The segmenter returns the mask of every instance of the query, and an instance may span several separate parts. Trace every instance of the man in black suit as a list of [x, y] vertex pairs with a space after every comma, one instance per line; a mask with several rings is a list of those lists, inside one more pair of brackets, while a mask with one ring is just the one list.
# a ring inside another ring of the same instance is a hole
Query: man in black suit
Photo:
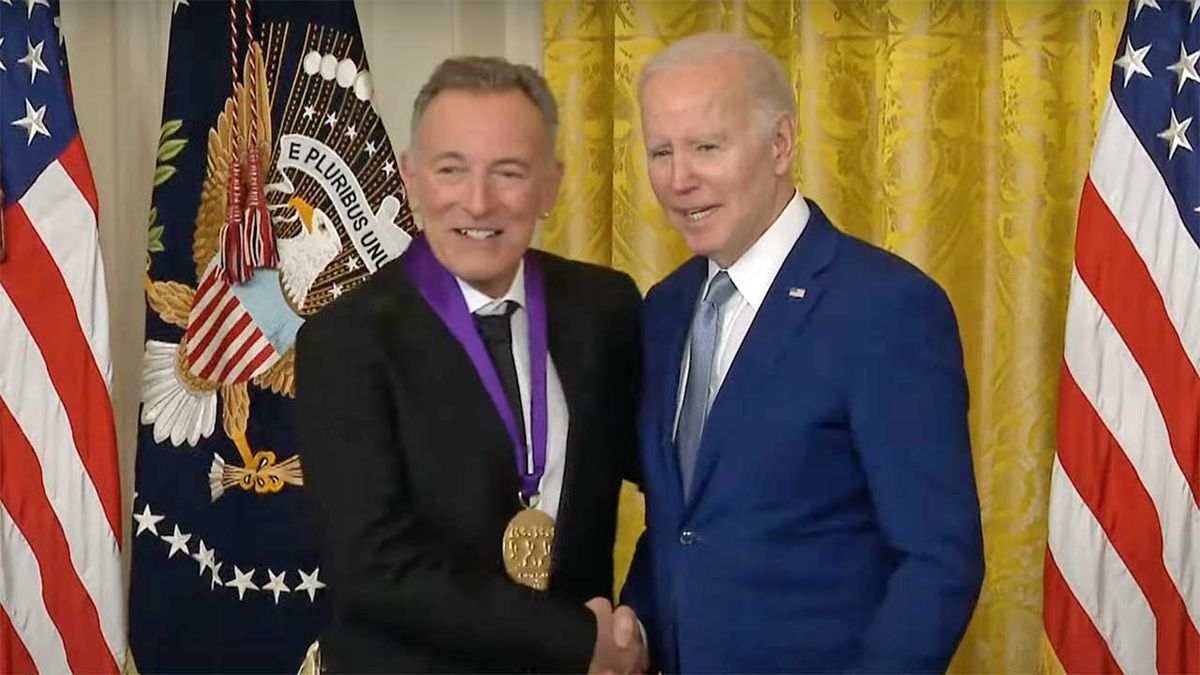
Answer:
[[469, 57], [440, 64], [414, 103], [412, 143], [401, 162], [412, 205], [423, 221], [423, 231], [401, 258], [303, 326], [297, 346], [297, 394], [305, 473], [330, 584], [334, 617], [321, 642], [325, 666], [340, 671], [443, 671], [628, 672], [644, 666], [641, 640], [628, 609], [612, 611], [613, 545], [619, 485], [637, 466], [635, 443], [640, 295], [627, 275], [528, 249], [536, 220], [552, 206], [562, 173], [553, 151], [558, 112], [545, 82], [533, 69], [496, 59]]

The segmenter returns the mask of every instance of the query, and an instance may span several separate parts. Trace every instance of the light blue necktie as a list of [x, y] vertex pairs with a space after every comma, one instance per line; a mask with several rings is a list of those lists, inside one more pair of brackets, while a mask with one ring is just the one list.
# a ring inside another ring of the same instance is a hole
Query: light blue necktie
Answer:
[[689, 365], [676, 436], [676, 445], [681, 471], [684, 494], [688, 494], [693, 476], [709, 406], [709, 397], [717, 342], [723, 306], [736, 289], [726, 271], [720, 271], [713, 277], [693, 319], [691, 330]]

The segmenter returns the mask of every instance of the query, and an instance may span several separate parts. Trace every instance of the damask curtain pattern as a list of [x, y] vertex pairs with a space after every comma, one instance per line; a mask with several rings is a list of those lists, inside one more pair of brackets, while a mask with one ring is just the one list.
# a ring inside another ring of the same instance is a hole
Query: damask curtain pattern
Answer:
[[[1127, 5], [1119, 0], [926, 1], [702, 0], [675, 1], [544, 0], [544, 69], [562, 108], [559, 151], [567, 169], [559, 203], [541, 231], [541, 245], [551, 251], [627, 270], [644, 290], [687, 258], [687, 249], [670, 228], [649, 187], [638, 115], [635, 80], [643, 63], [665, 45], [687, 34], [724, 29], [750, 36], [779, 57], [791, 74], [799, 102], [797, 185], [844, 230], [894, 251], [932, 275], [948, 291], [959, 320], [971, 393], [971, 429], [989, 570], [977, 612], [951, 669], [962, 672], [1029, 672], [1037, 669], [1041, 621], [1041, 585], [1050, 466], [1054, 445], [1056, 398], [1077, 205]], [[623, 509], [617, 552], [623, 575], [641, 520], [640, 503], [630, 488]]]

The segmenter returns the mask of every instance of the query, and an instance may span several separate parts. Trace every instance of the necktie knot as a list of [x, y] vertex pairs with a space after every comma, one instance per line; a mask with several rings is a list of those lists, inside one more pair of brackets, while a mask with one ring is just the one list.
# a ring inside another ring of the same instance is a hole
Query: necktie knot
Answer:
[[719, 308], [730, 298], [736, 289], [729, 275], [726, 271], [722, 270], [715, 275], [710, 282], [704, 300], [704, 302]]
[[474, 319], [481, 335], [487, 343], [511, 344], [511, 317], [518, 307], [517, 302], [507, 300], [502, 303], [500, 312], [495, 314], [475, 314]]

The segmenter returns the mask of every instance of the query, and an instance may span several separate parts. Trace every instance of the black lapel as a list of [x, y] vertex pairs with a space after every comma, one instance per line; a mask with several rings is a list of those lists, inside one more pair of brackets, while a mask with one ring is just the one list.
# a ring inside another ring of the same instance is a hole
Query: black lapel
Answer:
[[594, 422], [588, 395], [595, 388], [593, 368], [589, 367], [589, 361], [595, 358], [600, 347], [594, 332], [592, 319], [585, 308], [587, 298], [580, 298], [566, 274], [569, 264], [546, 255], [541, 256], [546, 291], [549, 351], [561, 384], [569, 416], [564, 463], [563, 481], [557, 517], [559, 534], [565, 530], [564, 523], [569, 520], [575, 505], [571, 502], [580, 476], [586, 474], [586, 469], [580, 470], [586, 454], [587, 439], [596, 437], [588, 425]]
[[706, 258], [696, 256], [683, 265], [670, 283], [669, 288], [663, 288], [667, 295], [660, 304], [664, 315], [662, 345], [648, 345], [646, 350], [658, 350], [661, 357], [657, 379], [658, 408], [656, 418], [659, 425], [657, 432], [658, 441], [656, 450], [670, 480], [670, 491], [678, 497], [679, 503], [683, 504], [682, 478], [673, 436], [675, 416], [678, 404], [679, 388], [683, 354], [694, 310], [707, 275], [708, 263]]
[[[388, 302], [390, 309], [385, 315], [385, 335], [391, 336], [388, 342], [395, 358], [402, 362], [401, 373], [423, 373], [430, 383], [431, 396], [452, 396], [456, 417], [462, 419], [470, 433], [471, 452], [478, 452], [480, 475], [491, 481], [502, 480], [511, 484], [512, 501], [503, 505], [514, 512], [520, 503], [516, 496], [519, 483], [513, 449], [503, 422], [466, 351], [424, 298], [400, 265], [394, 263], [384, 270], [396, 276], [389, 280]], [[407, 336], [419, 336], [419, 341]]]

